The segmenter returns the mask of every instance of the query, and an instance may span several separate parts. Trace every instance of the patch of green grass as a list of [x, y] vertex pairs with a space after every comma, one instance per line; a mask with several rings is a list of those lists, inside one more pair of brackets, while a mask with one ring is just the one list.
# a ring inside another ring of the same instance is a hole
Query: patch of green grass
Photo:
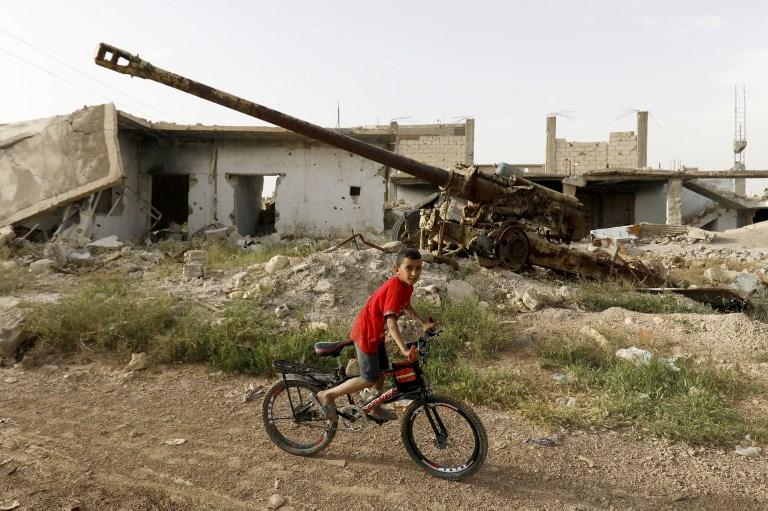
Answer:
[[556, 368], [567, 376], [561, 388], [562, 396], [577, 396], [578, 407], [567, 408], [553, 399], [524, 404], [524, 412], [528, 417], [548, 423], [563, 426], [612, 428], [633, 425], [652, 434], [690, 443], [723, 444], [749, 433], [755, 438], [764, 438], [768, 432], [768, 424], [764, 422], [752, 422], [737, 411], [737, 403], [749, 394], [751, 389], [744, 376], [739, 373], [688, 360], [677, 360], [678, 371], [672, 370], [662, 359], [655, 357], [650, 364], [637, 366], [614, 356], [612, 350], [605, 351], [591, 342], [558, 340], [543, 348], [539, 355], [544, 368]]
[[303, 361], [315, 365], [327, 364], [326, 360], [317, 360], [312, 349], [315, 341], [344, 339], [341, 327], [334, 325], [327, 331], [311, 331], [305, 328], [297, 331], [282, 331], [275, 318], [253, 302], [242, 300], [228, 305], [220, 318], [212, 320], [210, 312], [167, 295], [147, 296], [138, 286], [119, 280], [92, 283], [62, 303], [37, 306], [30, 322], [30, 329], [36, 337], [36, 350], [43, 353], [115, 353], [124, 357], [134, 352], [148, 352], [157, 362], [204, 362], [226, 371], [236, 371], [254, 374], [271, 374], [271, 361], [280, 358]]
[[768, 362], [768, 351], [758, 351], [752, 355], [752, 360], [755, 362], [760, 363], [764, 363]]
[[427, 373], [432, 383], [438, 386], [441, 392], [445, 391], [449, 395], [478, 404], [500, 409], [511, 408], [532, 397], [537, 394], [532, 384], [523, 376], [512, 370], [504, 369], [484, 370], [473, 368], [466, 364], [459, 363], [455, 365], [443, 364], [427, 366]]
[[0, 268], [0, 296], [11, 295], [24, 288], [29, 275], [25, 268], [16, 266], [8, 268]]
[[644, 313], [657, 313], [661, 314], [680, 313], [713, 314], [714, 310], [710, 306], [690, 301], [670, 293], [659, 294], [641, 293], [620, 285], [610, 283], [603, 285], [592, 283], [584, 286], [574, 293], [574, 301], [583, 308], [590, 311], [601, 311], [613, 307], [619, 307], [629, 310]]

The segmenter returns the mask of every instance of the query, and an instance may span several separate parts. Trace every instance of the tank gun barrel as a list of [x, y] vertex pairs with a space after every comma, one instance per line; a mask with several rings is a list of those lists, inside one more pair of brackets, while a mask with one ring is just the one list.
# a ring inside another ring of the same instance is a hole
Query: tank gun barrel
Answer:
[[[154, 81], [213, 102], [288, 130], [364, 157], [384, 165], [404, 172], [438, 186], [451, 188], [455, 193], [475, 202], [491, 202], [506, 196], [505, 186], [481, 175], [467, 176], [424, 163], [300, 119], [160, 68], [131, 53], [102, 42], [98, 47], [95, 59], [95, 64], [117, 72]], [[580, 204], [576, 199], [563, 195], [519, 177], [508, 179], [508, 185], [521, 185], [534, 189], [541, 195], [552, 201], [579, 208]]]

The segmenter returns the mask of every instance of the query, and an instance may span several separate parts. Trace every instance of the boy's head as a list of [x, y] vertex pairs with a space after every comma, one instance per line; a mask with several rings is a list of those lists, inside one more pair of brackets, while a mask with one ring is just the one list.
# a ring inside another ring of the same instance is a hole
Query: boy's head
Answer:
[[419, 280], [423, 262], [419, 251], [412, 248], [404, 248], [398, 253], [394, 270], [397, 277], [404, 283], [413, 286]]

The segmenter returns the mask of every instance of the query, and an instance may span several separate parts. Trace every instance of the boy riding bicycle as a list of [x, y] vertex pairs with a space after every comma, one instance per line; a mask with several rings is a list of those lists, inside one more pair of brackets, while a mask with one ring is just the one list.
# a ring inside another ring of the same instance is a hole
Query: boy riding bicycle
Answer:
[[[403, 355], [414, 361], [418, 355], [413, 347], [408, 350], [398, 325], [397, 318], [404, 313], [409, 315], [421, 323], [424, 331], [434, 328], [435, 324], [431, 319], [424, 320], [409, 304], [414, 284], [419, 280], [423, 263], [419, 251], [411, 248], [405, 248], [398, 253], [394, 269], [395, 275], [376, 290], [369, 298], [353, 324], [350, 337], [354, 341], [360, 368], [360, 376], [350, 379], [336, 387], [318, 392], [316, 398], [318, 403], [327, 414], [335, 414], [335, 399], [344, 395], [353, 393], [375, 386], [380, 392], [384, 383], [381, 371], [390, 367], [384, 341], [386, 327]], [[368, 414], [374, 418], [382, 420], [391, 420], [395, 418], [394, 413], [386, 409], [377, 407]]]

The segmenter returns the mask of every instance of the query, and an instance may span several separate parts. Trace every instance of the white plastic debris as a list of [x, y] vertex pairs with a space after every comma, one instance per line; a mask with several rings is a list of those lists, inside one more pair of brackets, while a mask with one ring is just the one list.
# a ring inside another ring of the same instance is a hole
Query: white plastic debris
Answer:
[[186, 443], [186, 439], [180, 438], [176, 438], [178, 439], [171, 439], [163, 441], [163, 444], [168, 445], [174, 446], [181, 445], [185, 443]]
[[737, 445], [735, 449], [736, 454], [747, 457], [756, 457], [760, 456], [762, 450], [758, 447], [742, 447]]
[[649, 351], [632, 346], [633, 347], [620, 349], [615, 352], [615, 356], [621, 358], [630, 362], [637, 366], [643, 365], [647, 365], [651, 362], [652, 355]]

